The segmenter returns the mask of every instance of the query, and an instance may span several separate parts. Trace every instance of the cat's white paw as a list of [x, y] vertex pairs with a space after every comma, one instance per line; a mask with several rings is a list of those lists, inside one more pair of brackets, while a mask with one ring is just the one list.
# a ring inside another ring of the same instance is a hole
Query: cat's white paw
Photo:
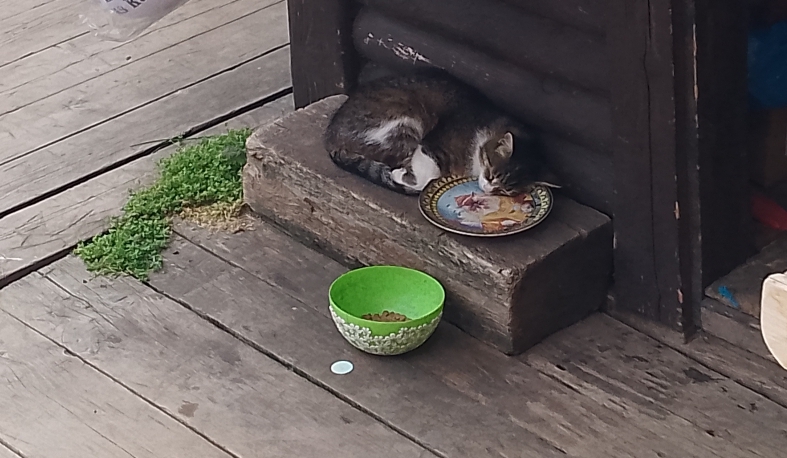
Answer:
[[422, 191], [432, 180], [440, 178], [441, 174], [439, 167], [433, 159], [424, 153], [420, 145], [415, 151], [411, 160], [412, 173], [415, 177], [415, 184], [410, 186], [411, 188], [418, 191]]
[[404, 182], [404, 177], [407, 173], [407, 170], [404, 168], [400, 168], [392, 170], [391, 175], [393, 181], [398, 184], [406, 187], [410, 186]]

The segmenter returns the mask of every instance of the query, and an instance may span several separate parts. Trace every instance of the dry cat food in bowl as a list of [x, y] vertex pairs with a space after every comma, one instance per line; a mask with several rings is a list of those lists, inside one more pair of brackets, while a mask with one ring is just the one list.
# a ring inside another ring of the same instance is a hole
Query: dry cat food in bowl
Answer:
[[372, 321], [383, 322], [403, 322], [408, 321], [408, 318], [404, 315], [395, 312], [385, 311], [381, 312], [383, 313], [375, 314], [366, 314], [362, 316], [363, 319]]
[[331, 315], [339, 331], [346, 340], [360, 350], [377, 355], [398, 355], [412, 350], [423, 344], [434, 332], [442, 315], [445, 293], [441, 284], [434, 278], [420, 271], [396, 266], [372, 266], [349, 271], [335, 280], [330, 288], [329, 295]]

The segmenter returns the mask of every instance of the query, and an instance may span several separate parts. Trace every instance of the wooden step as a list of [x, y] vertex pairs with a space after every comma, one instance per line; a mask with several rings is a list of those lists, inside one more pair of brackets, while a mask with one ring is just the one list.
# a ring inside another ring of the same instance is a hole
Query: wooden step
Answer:
[[438, 278], [447, 290], [446, 319], [469, 333], [509, 354], [521, 353], [554, 332], [578, 321], [599, 307], [605, 300], [610, 280], [612, 260], [612, 227], [607, 216], [557, 194], [554, 210], [546, 222], [526, 233], [497, 239], [478, 239], [449, 234], [431, 225], [420, 214], [416, 198], [400, 195], [368, 182], [335, 166], [322, 146], [322, 134], [334, 110], [345, 100], [345, 96], [335, 96], [320, 101], [259, 129], [247, 140], [248, 162], [243, 175], [245, 199], [253, 211], [276, 222], [296, 236], [314, 245], [350, 266], [392, 264], [420, 269]]

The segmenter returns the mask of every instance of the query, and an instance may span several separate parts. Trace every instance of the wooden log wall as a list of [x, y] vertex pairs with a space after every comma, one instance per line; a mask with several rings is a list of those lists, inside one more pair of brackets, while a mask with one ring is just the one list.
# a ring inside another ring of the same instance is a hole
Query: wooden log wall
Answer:
[[530, 14], [554, 20], [559, 23], [602, 36], [606, 34], [607, 19], [609, 4], [609, 0], [502, 0], [508, 4], [517, 7]]
[[[473, 2], [465, 0], [361, 0], [362, 7], [353, 24], [353, 42], [363, 58], [400, 72], [431, 66], [441, 68], [479, 89], [502, 108], [543, 131], [551, 164], [566, 183], [569, 194], [578, 201], [611, 215], [613, 197], [611, 152], [612, 132], [607, 59], [601, 9], [597, 0], [559, 0], [540, 2], [534, 0]], [[568, 19], [568, 25], [552, 18]], [[582, 13], [582, 5], [587, 6], [589, 14]]]

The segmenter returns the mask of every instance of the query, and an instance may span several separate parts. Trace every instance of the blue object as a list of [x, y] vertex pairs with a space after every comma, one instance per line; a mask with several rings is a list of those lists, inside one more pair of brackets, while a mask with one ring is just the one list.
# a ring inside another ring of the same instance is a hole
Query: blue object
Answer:
[[740, 304], [739, 304], [730, 290], [725, 286], [719, 286], [718, 289], [719, 294], [724, 298], [729, 301], [732, 306], [736, 309], [740, 309]]
[[754, 107], [762, 109], [777, 108], [787, 106], [787, 22], [780, 22], [769, 27], [754, 30], [750, 32], [748, 46], [748, 78], [749, 94]]

